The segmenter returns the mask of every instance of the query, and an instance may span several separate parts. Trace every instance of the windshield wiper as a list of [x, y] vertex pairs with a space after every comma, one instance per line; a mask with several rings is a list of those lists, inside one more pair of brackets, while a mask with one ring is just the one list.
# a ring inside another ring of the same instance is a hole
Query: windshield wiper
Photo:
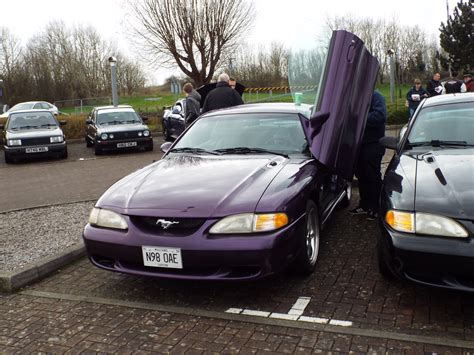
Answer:
[[428, 146], [437, 147], [448, 146], [452, 146], [469, 147], [474, 146], [474, 144], [469, 144], [465, 141], [454, 141], [434, 140], [430, 140], [432, 141], [419, 142], [409, 143], [410, 148], [411, 147]]
[[282, 156], [288, 159], [290, 159], [288, 155], [284, 153], [259, 148], [239, 147], [235, 147], [233, 148], [217, 149], [216, 152], [223, 154], [254, 154], [252, 153], [261, 154], [269, 154]]
[[46, 124], [43, 124], [39, 126], [36, 127], [57, 127], [57, 125], [55, 124], [50, 123]]
[[184, 147], [180, 148], [174, 148], [169, 151], [169, 152], [178, 153], [184, 153], [203, 154], [210, 154], [217, 155], [219, 154], [215, 151], [212, 151], [200, 148]]
[[14, 127], [17, 129], [27, 129], [36, 128], [40, 126], [30, 125], [26, 125], [24, 126]]
[[135, 120], [128, 120], [124, 122], [128, 123], [141, 123], [141, 121]]

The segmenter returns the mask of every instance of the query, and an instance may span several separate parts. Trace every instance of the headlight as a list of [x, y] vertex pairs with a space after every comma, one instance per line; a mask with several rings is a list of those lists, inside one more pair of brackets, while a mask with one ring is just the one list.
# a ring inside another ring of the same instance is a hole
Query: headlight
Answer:
[[147, 137], [150, 136], [150, 131], [146, 130], [143, 132], [143, 136]]
[[143, 132], [139, 131], [138, 134], [138, 135], [140, 138], [143, 134]]
[[10, 139], [12, 140], [7, 140], [7, 145], [10, 146], [21, 146], [22, 144], [21, 140], [19, 139]]
[[59, 143], [63, 142], [63, 137], [61, 136], [52, 136], [54, 137], [50, 137], [50, 143]]
[[243, 233], [264, 232], [276, 230], [288, 224], [288, 219], [287, 215], [283, 213], [263, 214], [257, 214], [248, 213], [244, 214], [241, 214], [229, 216], [224, 218], [219, 221], [210, 229], [209, 233], [214, 234], [236, 234]]
[[386, 213], [385, 222], [394, 229], [401, 232], [448, 237], [467, 238], [469, 235], [463, 226], [451, 218], [427, 213], [413, 213], [390, 210]]
[[106, 228], [119, 229], [124, 230], [128, 229], [128, 225], [126, 221], [123, 216], [115, 212], [108, 210], [97, 208], [93, 208], [90, 214], [89, 219], [89, 223], [94, 226], [97, 226]]
[[415, 219], [416, 233], [449, 237], [468, 238], [468, 233], [461, 224], [447, 217], [424, 213], [416, 213]]
[[102, 133], [100, 137], [101, 137], [102, 140], [107, 140], [108, 136], [106, 133]]
[[109, 137], [110, 139], [114, 139], [114, 135], [113, 134], [109, 134]]

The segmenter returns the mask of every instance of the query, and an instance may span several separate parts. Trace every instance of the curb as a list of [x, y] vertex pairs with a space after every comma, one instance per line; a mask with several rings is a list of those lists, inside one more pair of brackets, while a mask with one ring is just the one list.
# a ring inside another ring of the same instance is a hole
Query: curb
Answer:
[[63, 251], [51, 256], [46, 257], [30, 264], [19, 270], [10, 272], [0, 273], [0, 292], [6, 292], [10, 293], [15, 291], [22, 287], [39, 280], [50, 274], [60, 268], [84, 256], [85, 254], [85, 248], [83, 244], [79, 244], [68, 248]]

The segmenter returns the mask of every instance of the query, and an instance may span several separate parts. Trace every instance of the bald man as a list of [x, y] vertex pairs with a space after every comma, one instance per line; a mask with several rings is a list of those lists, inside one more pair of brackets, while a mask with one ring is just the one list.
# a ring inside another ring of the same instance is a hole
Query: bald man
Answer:
[[232, 89], [229, 85], [229, 77], [225, 72], [219, 75], [217, 84], [215, 89], [211, 90], [206, 97], [203, 105], [202, 112], [203, 113], [213, 110], [225, 108], [243, 104], [244, 103], [240, 95], [236, 90]]

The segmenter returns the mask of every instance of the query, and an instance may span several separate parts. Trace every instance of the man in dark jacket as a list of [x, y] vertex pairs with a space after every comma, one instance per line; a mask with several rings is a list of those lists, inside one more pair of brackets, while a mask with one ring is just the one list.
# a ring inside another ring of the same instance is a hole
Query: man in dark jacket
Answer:
[[419, 105], [423, 99], [427, 98], [429, 96], [427, 91], [421, 86], [421, 82], [419, 79], [415, 79], [414, 84], [415, 84], [407, 94], [406, 97], [409, 103], [409, 117], [411, 118]]
[[443, 87], [441, 84], [440, 80], [441, 76], [439, 73], [435, 73], [432, 79], [428, 82], [427, 87], [427, 91], [430, 97], [439, 95], [442, 93]]
[[355, 173], [358, 181], [360, 200], [358, 206], [349, 212], [354, 215], [368, 214], [368, 219], [375, 219], [377, 216], [378, 204], [382, 181], [381, 176], [381, 163], [385, 150], [379, 143], [379, 139], [384, 137], [387, 114], [385, 99], [379, 92], [375, 91], [373, 94], [369, 110]]
[[183, 85], [183, 90], [186, 96], [185, 103], [185, 125], [187, 126], [193, 122], [200, 114], [200, 106], [201, 96], [198, 92], [194, 90], [192, 83], [187, 83]]
[[445, 82], [444, 85], [443, 94], [457, 93], [461, 93], [466, 92], [466, 86], [463, 81], [457, 79], [457, 73], [453, 72], [451, 77], [450, 80]]
[[224, 73], [219, 76], [216, 88], [210, 91], [206, 96], [202, 110], [202, 114], [209, 111], [238, 105], [243, 104], [243, 100], [238, 92], [229, 86], [229, 76]]

